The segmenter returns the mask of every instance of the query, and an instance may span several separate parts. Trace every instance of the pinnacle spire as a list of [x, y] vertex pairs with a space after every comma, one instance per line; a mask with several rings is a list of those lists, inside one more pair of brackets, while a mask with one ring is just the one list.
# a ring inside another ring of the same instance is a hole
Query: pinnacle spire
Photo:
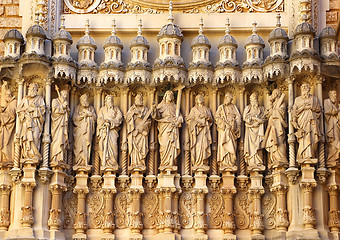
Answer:
[[302, 17], [302, 20], [305, 22], [307, 22], [308, 18], [307, 14], [305, 12]]
[[90, 24], [89, 23], [89, 19], [86, 19], [85, 26], [85, 35], [89, 35], [89, 28]]
[[142, 35], [142, 19], [139, 19], [138, 30], [137, 35], [140, 36]]
[[277, 24], [276, 25], [277, 27], [281, 27], [281, 16], [279, 12], [276, 17], [277, 19]]
[[35, 18], [34, 23], [39, 25], [39, 13], [36, 12], [35, 14]]
[[252, 24], [253, 26], [253, 31], [252, 29], [253, 34], [257, 34], [257, 24], [255, 20]]
[[173, 4], [172, 0], [170, 0], [169, 3], [169, 14], [168, 21], [173, 23], [174, 21], [174, 17], [172, 12], [173, 10]]
[[226, 19], [226, 27], [225, 32], [228, 36], [230, 33], [230, 24], [228, 16]]
[[201, 16], [199, 27], [199, 35], [202, 35], [203, 33], [203, 24], [204, 26], [203, 22], [203, 18]]
[[62, 15], [60, 21], [61, 19], [61, 24], [60, 29], [65, 29], [65, 17], [63, 16]]
[[112, 25], [110, 26], [112, 26], [111, 35], [116, 35], [116, 22], [114, 18], [112, 21]]

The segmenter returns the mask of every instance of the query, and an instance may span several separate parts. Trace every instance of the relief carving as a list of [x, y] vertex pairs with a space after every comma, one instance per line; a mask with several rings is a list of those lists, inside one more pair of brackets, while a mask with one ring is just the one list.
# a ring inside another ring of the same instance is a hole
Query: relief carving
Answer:
[[93, 106], [90, 106], [88, 96], [87, 94], [83, 94], [80, 98], [80, 104], [75, 108], [73, 116], [74, 128], [73, 135], [74, 133], [74, 152], [75, 160], [74, 169], [78, 169], [84, 167], [88, 167], [91, 155], [92, 139], [95, 129], [96, 114]]
[[118, 156], [118, 142], [119, 132], [120, 126], [123, 120], [123, 115], [119, 108], [113, 105], [114, 102], [113, 95], [107, 95], [105, 98], [105, 105], [99, 111], [98, 116], [97, 129], [97, 133], [99, 148], [99, 156], [101, 160], [101, 166], [104, 170], [107, 167], [111, 167], [118, 168], [118, 164], [117, 160]]
[[66, 90], [62, 90], [60, 93], [56, 84], [56, 89], [59, 95], [58, 98], [52, 100], [51, 127], [51, 131], [52, 139], [50, 156], [51, 162], [66, 162], [67, 158], [67, 152], [69, 148], [69, 136], [68, 129], [69, 125], [68, 124], [70, 111], [69, 107], [68, 98], [68, 93]]
[[303, 163], [309, 160], [316, 159], [316, 154], [318, 146], [318, 143], [321, 137], [321, 134], [319, 121], [321, 113], [320, 105], [318, 99], [314, 96], [310, 94], [311, 87], [308, 83], [304, 83], [301, 87], [301, 96], [297, 97], [294, 102], [292, 114], [293, 121], [292, 123], [295, 129], [297, 130], [295, 134], [297, 138], [299, 144], [297, 154], [297, 159], [299, 163]]
[[223, 198], [222, 194], [216, 191], [217, 192], [213, 192], [207, 196], [207, 200], [210, 211], [208, 214], [208, 220], [209, 228], [217, 229], [222, 228], [224, 221], [223, 217], [224, 215], [223, 209], [224, 210]]
[[13, 158], [13, 148], [15, 128], [16, 113], [17, 101], [14, 97], [11, 89], [7, 87], [7, 82], [4, 82], [1, 88], [1, 95], [0, 118], [0, 162], [11, 162]]
[[208, 170], [208, 161], [211, 154], [211, 147], [212, 140], [210, 128], [212, 124], [213, 120], [212, 114], [210, 109], [203, 105], [204, 101], [203, 95], [199, 94], [195, 98], [196, 105], [192, 108], [186, 120], [188, 124], [189, 131], [190, 147], [192, 165], [194, 171], [199, 169]]
[[89, 215], [89, 228], [98, 229], [102, 227], [104, 220], [104, 196], [98, 191], [94, 191], [89, 194], [87, 202]]
[[263, 220], [265, 229], [274, 229], [275, 227], [275, 216], [276, 210], [275, 212], [276, 206], [276, 199], [274, 195], [269, 191], [266, 191], [262, 198], [262, 206], [264, 218]]
[[217, 110], [215, 118], [216, 123], [218, 132], [218, 147], [217, 160], [220, 167], [220, 171], [227, 169], [229, 169], [233, 171], [237, 169], [236, 164], [237, 140], [240, 136], [241, 132], [241, 115], [237, 107], [232, 103], [233, 97], [232, 93], [228, 92], [225, 95], [224, 104], [220, 105]]
[[339, 160], [340, 154], [340, 105], [337, 101], [337, 95], [335, 90], [331, 90], [333, 91], [329, 91], [329, 98], [324, 101], [325, 126], [326, 139], [327, 143], [326, 145], [327, 147], [327, 166], [333, 166], [337, 165], [337, 161]]
[[20, 121], [19, 126], [18, 134], [20, 141], [22, 149], [21, 153], [22, 159], [26, 160], [30, 160], [36, 163], [38, 163], [41, 158], [40, 147], [41, 136], [45, 119], [45, 103], [43, 97], [38, 95], [38, 90], [39, 88], [37, 83], [31, 83], [28, 89], [28, 93], [22, 100], [19, 104], [17, 110], [17, 114]]
[[237, 228], [242, 229], [246, 229], [249, 227], [250, 221], [250, 213], [249, 211], [250, 199], [248, 199], [248, 195], [246, 191], [238, 191], [235, 197], [234, 203], [235, 223]]

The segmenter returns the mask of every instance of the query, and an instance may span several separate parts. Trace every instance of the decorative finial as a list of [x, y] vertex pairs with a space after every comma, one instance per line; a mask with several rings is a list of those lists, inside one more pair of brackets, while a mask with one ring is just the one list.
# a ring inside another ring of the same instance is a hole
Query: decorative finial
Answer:
[[255, 20], [252, 24], [253, 26], [253, 31], [252, 29], [253, 34], [257, 34], [257, 27], [256, 29], [257, 25], [256, 21]]
[[204, 26], [203, 22], [203, 18], [201, 16], [200, 20], [199, 29], [199, 35], [202, 35], [203, 33], [203, 24]]
[[139, 19], [138, 30], [137, 35], [140, 36], [142, 35], [142, 19]]
[[39, 25], [39, 14], [37, 11], [35, 14], [35, 18], [34, 23]]
[[60, 29], [65, 29], [65, 17], [63, 16], [62, 15], [60, 21], [61, 19], [61, 24]]
[[226, 19], [226, 28], [225, 32], [228, 36], [230, 33], [230, 24], [228, 16]]
[[89, 35], [89, 28], [90, 24], [89, 23], [89, 19], [86, 19], [85, 28], [85, 35]]
[[281, 18], [281, 16], [279, 12], [276, 17], [277, 18], [277, 22], [276, 26], [279, 27], [281, 27], [281, 20], [280, 22]]
[[169, 14], [168, 21], [170, 22], [174, 22], [174, 17], [172, 12], [173, 10], [173, 4], [172, 0], [170, 0], [169, 5]]
[[116, 35], [116, 22], [114, 18], [112, 21], [112, 28], [111, 35]]

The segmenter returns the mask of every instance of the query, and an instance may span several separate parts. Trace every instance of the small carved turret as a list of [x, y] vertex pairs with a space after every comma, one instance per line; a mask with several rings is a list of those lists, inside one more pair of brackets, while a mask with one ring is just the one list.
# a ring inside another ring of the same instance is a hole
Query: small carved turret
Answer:
[[89, 35], [89, 21], [87, 18], [86, 22], [85, 35], [79, 39], [79, 40], [76, 47], [78, 48], [78, 59], [79, 65], [85, 65], [89, 67], [96, 66], [98, 66], [97, 65], [94, 60], [95, 51], [97, 47], [95, 42], [93, 38]]
[[57, 33], [53, 35], [53, 42], [54, 48], [53, 53], [53, 57], [57, 58], [61, 57], [66, 59], [70, 59], [70, 51], [71, 45], [73, 42], [72, 38], [69, 32], [65, 30], [65, 26], [64, 23], [65, 19], [63, 16], [61, 19], [61, 24], [60, 29]]
[[4, 56], [6, 57], [19, 58], [21, 53], [21, 48], [24, 42], [24, 39], [22, 35], [19, 31], [15, 29], [11, 29], [6, 33], [4, 37], [5, 49]]
[[199, 35], [197, 36], [192, 40], [191, 47], [193, 54], [193, 61], [191, 62], [195, 63], [199, 62], [210, 63], [209, 58], [209, 51], [211, 47], [211, 45], [208, 39], [204, 34], [203, 36], [203, 18], [201, 18], [200, 26], [199, 31]]
[[120, 65], [122, 65], [121, 59], [121, 55], [123, 47], [123, 45], [121, 41], [116, 35], [116, 23], [114, 18], [112, 22], [112, 27], [111, 36], [106, 39], [104, 43], [105, 61], [106, 64], [114, 63]]
[[257, 23], [255, 22], [254, 21], [253, 26], [252, 35], [248, 37], [245, 44], [246, 52], [246, 62], [243, 64], [249, 64], [256, 63], [260, 64], [262, 62], [263, 58], [263, 50], [265, 45], [263, 40], [257, 33]]
[[279, 56], [283, 58], [284, 58], [288, 57], [287, 52], [287, 44], [289, 39], [287, 34], [285, 30], [281, 28], [281, 23], [280, 21], [281, 17], [279, 13], [277, 16], [277, 21], [276, 28], [270, 33], [268, 41], [270, 45], [270, 56], [273, 57], [278, 55]]
[[149, 44], [147, 40], [143, 35], [142, 37], [142, 21], [143, 20], [139, 19], [138, 30], [137, 35], [131, 42], [130, 48], [131, 50], [131, 63], [141, 62], [144, 63], [148, 63], [147, 58], [148, 60], [148, 49], [150, 48]]
[[35, 53], [41, 55], [45, 54], [44, 47], [45, 47], [46, 33], [42, 26], [40, 26], [38, 18], [39, 18], [38, 14], [36, 14], [36, 17], [35, 24], [28, 29], [26, 33], [27, 42], [26, 47], [26, 52], [29, 53]]
[[331, 27], [328, 26], [322, 30], [319, 36], [320, 42], [320, 52], [321, 56], [325, 58], [329, 58], [333, 56], [337, 57], [338, 48], [337, 43], [337, 39], [335, 30]]
[[218, 47], [219, 51], [219, 63], [222, 64], [228, 61], [234, 65], [238, 65], [238, 63], [236, 57], [237, 43], [234, 37], [230, 35], [230, 27], [229, 18], [227, 18], [226, 28], [225, 32], [226, 34], [220, 39]]
[[307, 50], [312, 52], [314, 51], [313, 42], [315, 34], [315, 32], [312, 26], [312, 25], [307, 22], [307, 17], [308, 16], [304, 15], [304, 22], [303, 22], [296, 27], [294, 34], [294, 43], [293, 47], [295, 52], [300, 52], [304, 50]]

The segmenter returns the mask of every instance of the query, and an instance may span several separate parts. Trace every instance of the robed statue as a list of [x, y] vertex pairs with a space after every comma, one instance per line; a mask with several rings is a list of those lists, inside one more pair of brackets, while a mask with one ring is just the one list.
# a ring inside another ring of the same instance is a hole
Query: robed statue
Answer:
[[21, 155], [24, 160], [29, 160], [38, 163], [41, 158], [40, 147], [41, 140], [41, 136], [45, 119], [45, 104], [44, 100], [42, 96], [38, 95], [39, 88], [37, 83], [31, 83], [28, 89], [28, 93], [22, 100], [17, 108], [17, 112], [19, 120], [19, 129], [18, 134], [21, 147]]
[[159, 149], [160, 153], [160, 166], [159, 168], [161, 171], [166, 170], [173, 170], [177, 169], [176, 162], [177, 157], [180, 153], [180, 132], [179, 130], [183, 122], [183, 118], [176, 106], [174, 102], [174, 95], [172, 91], [166, 91], [162, 101], [158, 104], [157, 109], [158, 135], [158, 139], [160, 147]]
[[73, 114], [74, 132], [73, 130], [74, 138], [74, 155], [75, 159], [73, 168], [76, 170], [85, 166], [85, 170], [89, 170], [88, 167], [91, 155], [92, 139], [95, 129], [96, 114], [94, 108], [89, 103], [88, 94], [83, 94], [80, 98], [80, 103], [75, 109]]
[[233, 97], [232, 93], [228, 92], [225, 95], [224, 103], [218, 107], [215, 118], [218, 134], [218, 142], [217, 159], [221, 171], [228, 169], [232, 171], [237, 170], [236, 164], [237, 140], [240, 136], [241, 132], [241, 115], [237, 107], [232, 103]]
[[321, 111], [320, 104], [317, 98], [310, 94], [311, 87], [308, 83], [304, 83], [301, 87], [301, 96], [296, 98], [293, 106], [292, 117], [293, 120], [292, 123], [295, 129], [297, 130], [295, 134], [297, 138], [298, 143], [297, 159], [299, 163], [303, 163], [307, 161], [311, 163], [316, 163], [318, 143], [321, 137], [320, 122]]
[[126, 117], [128, 133], [128, 141], [129, 153], [131, 161], [130, 166], [131, 169], [138, 169], [144, 172], [145, 168], [145, 163], [146, 157], [149, 151], [149, 144], [148, 139], [151, 123], [150, 116], [151, 112], [143, 103], [143, 95], [140, 93], [136, 95], [134, 103], [127, 112]]
[[113, 95], [107, 95], [105, 98], [105, 105], [99, 110], [97, 124], [97, 134], [99, 145], [99, 156], [101, 160], [101, 166], [103, 169], [113, 167], [118, 168], [118, 141], [120, 126], [123, 120], [123, 115], [119, 108], [114, 106], [114, 100]]
[[12, 162], [13, 156], [13, 145], [15, 132], [16, 110], [17, 104], [17, 100], [13, 97], [12, 90], [7, 87], [7, 82], [5, 82], [2, 87], [1, 97], [0, 118], [0, 162]]
[[69, 124], [69, 116], [70, 112], [68, 98], [68, 90], [63, 90], [59, 93], [58, 87], [56, 85], [56, 89], [58, 93], [58, 98], [52, 100], [51, 125], [51, 133], [52, 137], [51, 150], [50, 157], [51, 155], [51, 162], [66, 162], [67, 156], [67, 152], [69, 148], [69, 135], [68, 131], [69, 127], [68, 122]]
[[244, 157], [247, 164], [248, 171], [255, 169], [261, 171], [265, 170], [263, 162], [263, 158], [262, 147], [261, 145], [264, 138], [264, 130], [265, 114], [264, 107], [259, 105], [258, 94], [253, 92], [250, 96], [250, 103], [245, 109], [243, 114], [243, 118], [245, 123], [245, 128], [244, 151]]
[[204, 100], [203, 95], [199, 94], [195, 98], [195, 106], [191, 110], [186, 120], [188, 124], [189, 130], [190, 148], [193, 170], [208, 170], [208, 161], [211, 154], [211, 147], [212, 139], [210, 130], [213, 120], [212, 116], [211, 111], [208, 107], [204, 106]]
[[286, 119], [286, 111], [285, 94], [278, 89], [274, 89], [269, 99], [269, 106], [266, 110], [266, 116], [268, 120], [268, 123], [263, 143], [263, 147], [267, 150], [268, 154], [268, 167], [270, 168], [274, 167], [288, 164], [287, 155], [286, 140], [286, 130], [287, 126]]
[[324, 101], [325, 126], [326, 133], [327, 159], [327, 166], [337, 166], [340, 156], [340, 104], [337, 100], [337, 94], [335, 90], [331, 90], [329, 93], [329, 98]]

